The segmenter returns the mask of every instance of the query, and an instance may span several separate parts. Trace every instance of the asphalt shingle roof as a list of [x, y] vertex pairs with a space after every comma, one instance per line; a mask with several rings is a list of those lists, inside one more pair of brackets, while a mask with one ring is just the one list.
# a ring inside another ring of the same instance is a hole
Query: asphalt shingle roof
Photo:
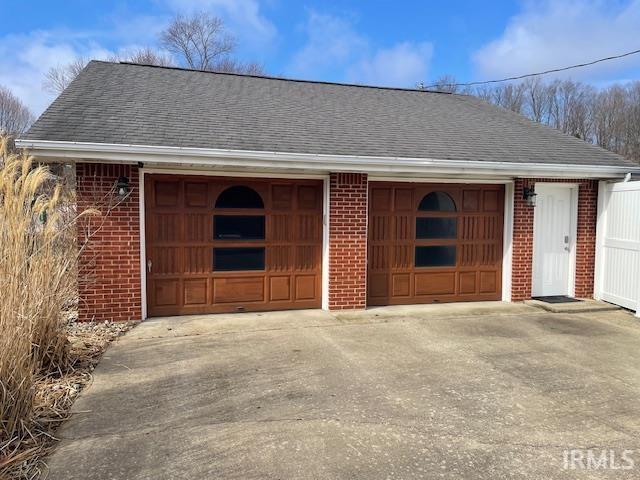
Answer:
[[31, 127], [24, 139], [227, 149], [278, 152], [510, 162], [550, 164], [638, 166], [617, 155], [469, 96], [411, 90], [359, 86], [225, 74], [129, 64], [92, 61]]

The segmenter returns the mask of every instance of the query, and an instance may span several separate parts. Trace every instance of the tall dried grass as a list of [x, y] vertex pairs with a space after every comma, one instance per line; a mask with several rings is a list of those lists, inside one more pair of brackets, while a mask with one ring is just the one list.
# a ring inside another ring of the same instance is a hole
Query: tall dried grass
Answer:
[[76, 297], [76, 263], [78, 256], [75, 225], [79, 217], [96, 212], [88, 211], [78, 214], [75, 209], [73, 189], [66, 185], [45, 166], [34, 164], [33, 159], [25, 153], [11, 152], [9, 138], [0, 138], [0, 464], [21, 449], [24, 439], [46, 430], [34, 411], [35, 382], [44, 376], [62, 374], [69, 366], [69, 344], [65, 329], [69, 309]]

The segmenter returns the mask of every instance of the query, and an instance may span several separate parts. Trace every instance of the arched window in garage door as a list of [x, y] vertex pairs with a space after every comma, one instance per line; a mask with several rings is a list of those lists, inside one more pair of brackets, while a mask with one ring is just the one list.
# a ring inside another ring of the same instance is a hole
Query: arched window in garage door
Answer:
[[455, 266], [457, 251], [456, 247], [458, 224], [458, 217], [456, 205], [453, 199], [448, 193], [440, 191], [434, 191], [425, 195], [420, 202], [416, 216], [416, 241], [414, 257], [415, 267], [440, 267]]
[[227, 188], [219, 195], [215, 203], [213, 237], [216, 244], [213, 249], [213, 271], [232, 271], [265, 270], [265, 214], [264, 203], [260, 195], [250, 187], [238, 185]]

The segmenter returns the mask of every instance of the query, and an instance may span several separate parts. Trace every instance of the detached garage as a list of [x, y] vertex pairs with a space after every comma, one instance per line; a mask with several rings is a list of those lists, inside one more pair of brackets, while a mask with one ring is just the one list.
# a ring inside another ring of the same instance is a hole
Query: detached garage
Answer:
[[75, 164], [78, 209], [100, 206], [105, 216], [88, 222], [78, 233], [82, 248], [79, 290], [79, 317], [84, 320], [130, 320], [154, 316], [309, 308], [356, 309], [379, 305], [488, 300], [522, 301], [535, 295], [593, 297], [598, 181], [622, 179], [627, 173], [640, 173], [638, 165], [612, 153], [467, 95], [196, 71], [177, 68], [92, 61], [16, 143], [41, 161]]

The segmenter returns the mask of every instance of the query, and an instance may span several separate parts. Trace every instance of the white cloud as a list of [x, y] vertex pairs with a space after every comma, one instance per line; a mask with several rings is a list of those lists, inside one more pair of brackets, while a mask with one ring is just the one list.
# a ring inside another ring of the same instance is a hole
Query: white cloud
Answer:
[[307, 41], [294, 55], [287, 69], [287, 75], [312, 79], [331, 79], [359, 83], [389, 86], [412, 87], [418, 82], [426, 78], [433, 51], [432, 44], [425, 42], [420, 43], [402, 42], [388, 48], [373, 48], [371, 40], [357, 31], [348, 19], [311, 11], [303, 30], [307, 36]]
[[364, 51], [368, 49], [368, 41], [356, 32], [348, 21], [334, 16], [316, 13], [312, 11], [309, 15], [304, 30], [308, 36], [307, 43], [294, 55], [287, 72], [292, 75], [305, 77], [321, 75], [333, 70], [336, 66], [352, 62]]
[[405, 42], [391, 48], [378, 50], [372, 57], [363, 59], [348, 69], [347, 79], [352, 82], [388, 86], [413, 87], [417, 83], [426, 79], [433, 52], [433, 45], [429, 43], [414, 44]]
[[[639, 48], [631, 42], [637, 38], [640, 27], [640, 0], [634, 0], [623, 4], [609, 0], [588, 0], [556, 1], [548, 0], [544, 2], [528, 2], [524, 4], [522, 12], [512, 17], [501, 36], [479, 49], [473, 56], [473, 62], [478, 74], [484, 78], [510, 76], [581, 63]], [[601, 80], [634, 67], [640, 67], [640, 55], [571, 71], [568, 75], [589, 80]]]
[[17, 96], [38, 116], [56, 96], [45, 91], [43, 87], [46, 72], [52, 67], [67, 64], [79, 56], [85, 56], [91, 58], [106, 58], [112, 53], [89, 40], [82, 41], [83, 34], [73, 33], [65, 31], [35, 31], [28, 34], [6, 36], [0, 39], [0, 57], [4, 59], [0, 64], [0, 85], [7, 87]]

